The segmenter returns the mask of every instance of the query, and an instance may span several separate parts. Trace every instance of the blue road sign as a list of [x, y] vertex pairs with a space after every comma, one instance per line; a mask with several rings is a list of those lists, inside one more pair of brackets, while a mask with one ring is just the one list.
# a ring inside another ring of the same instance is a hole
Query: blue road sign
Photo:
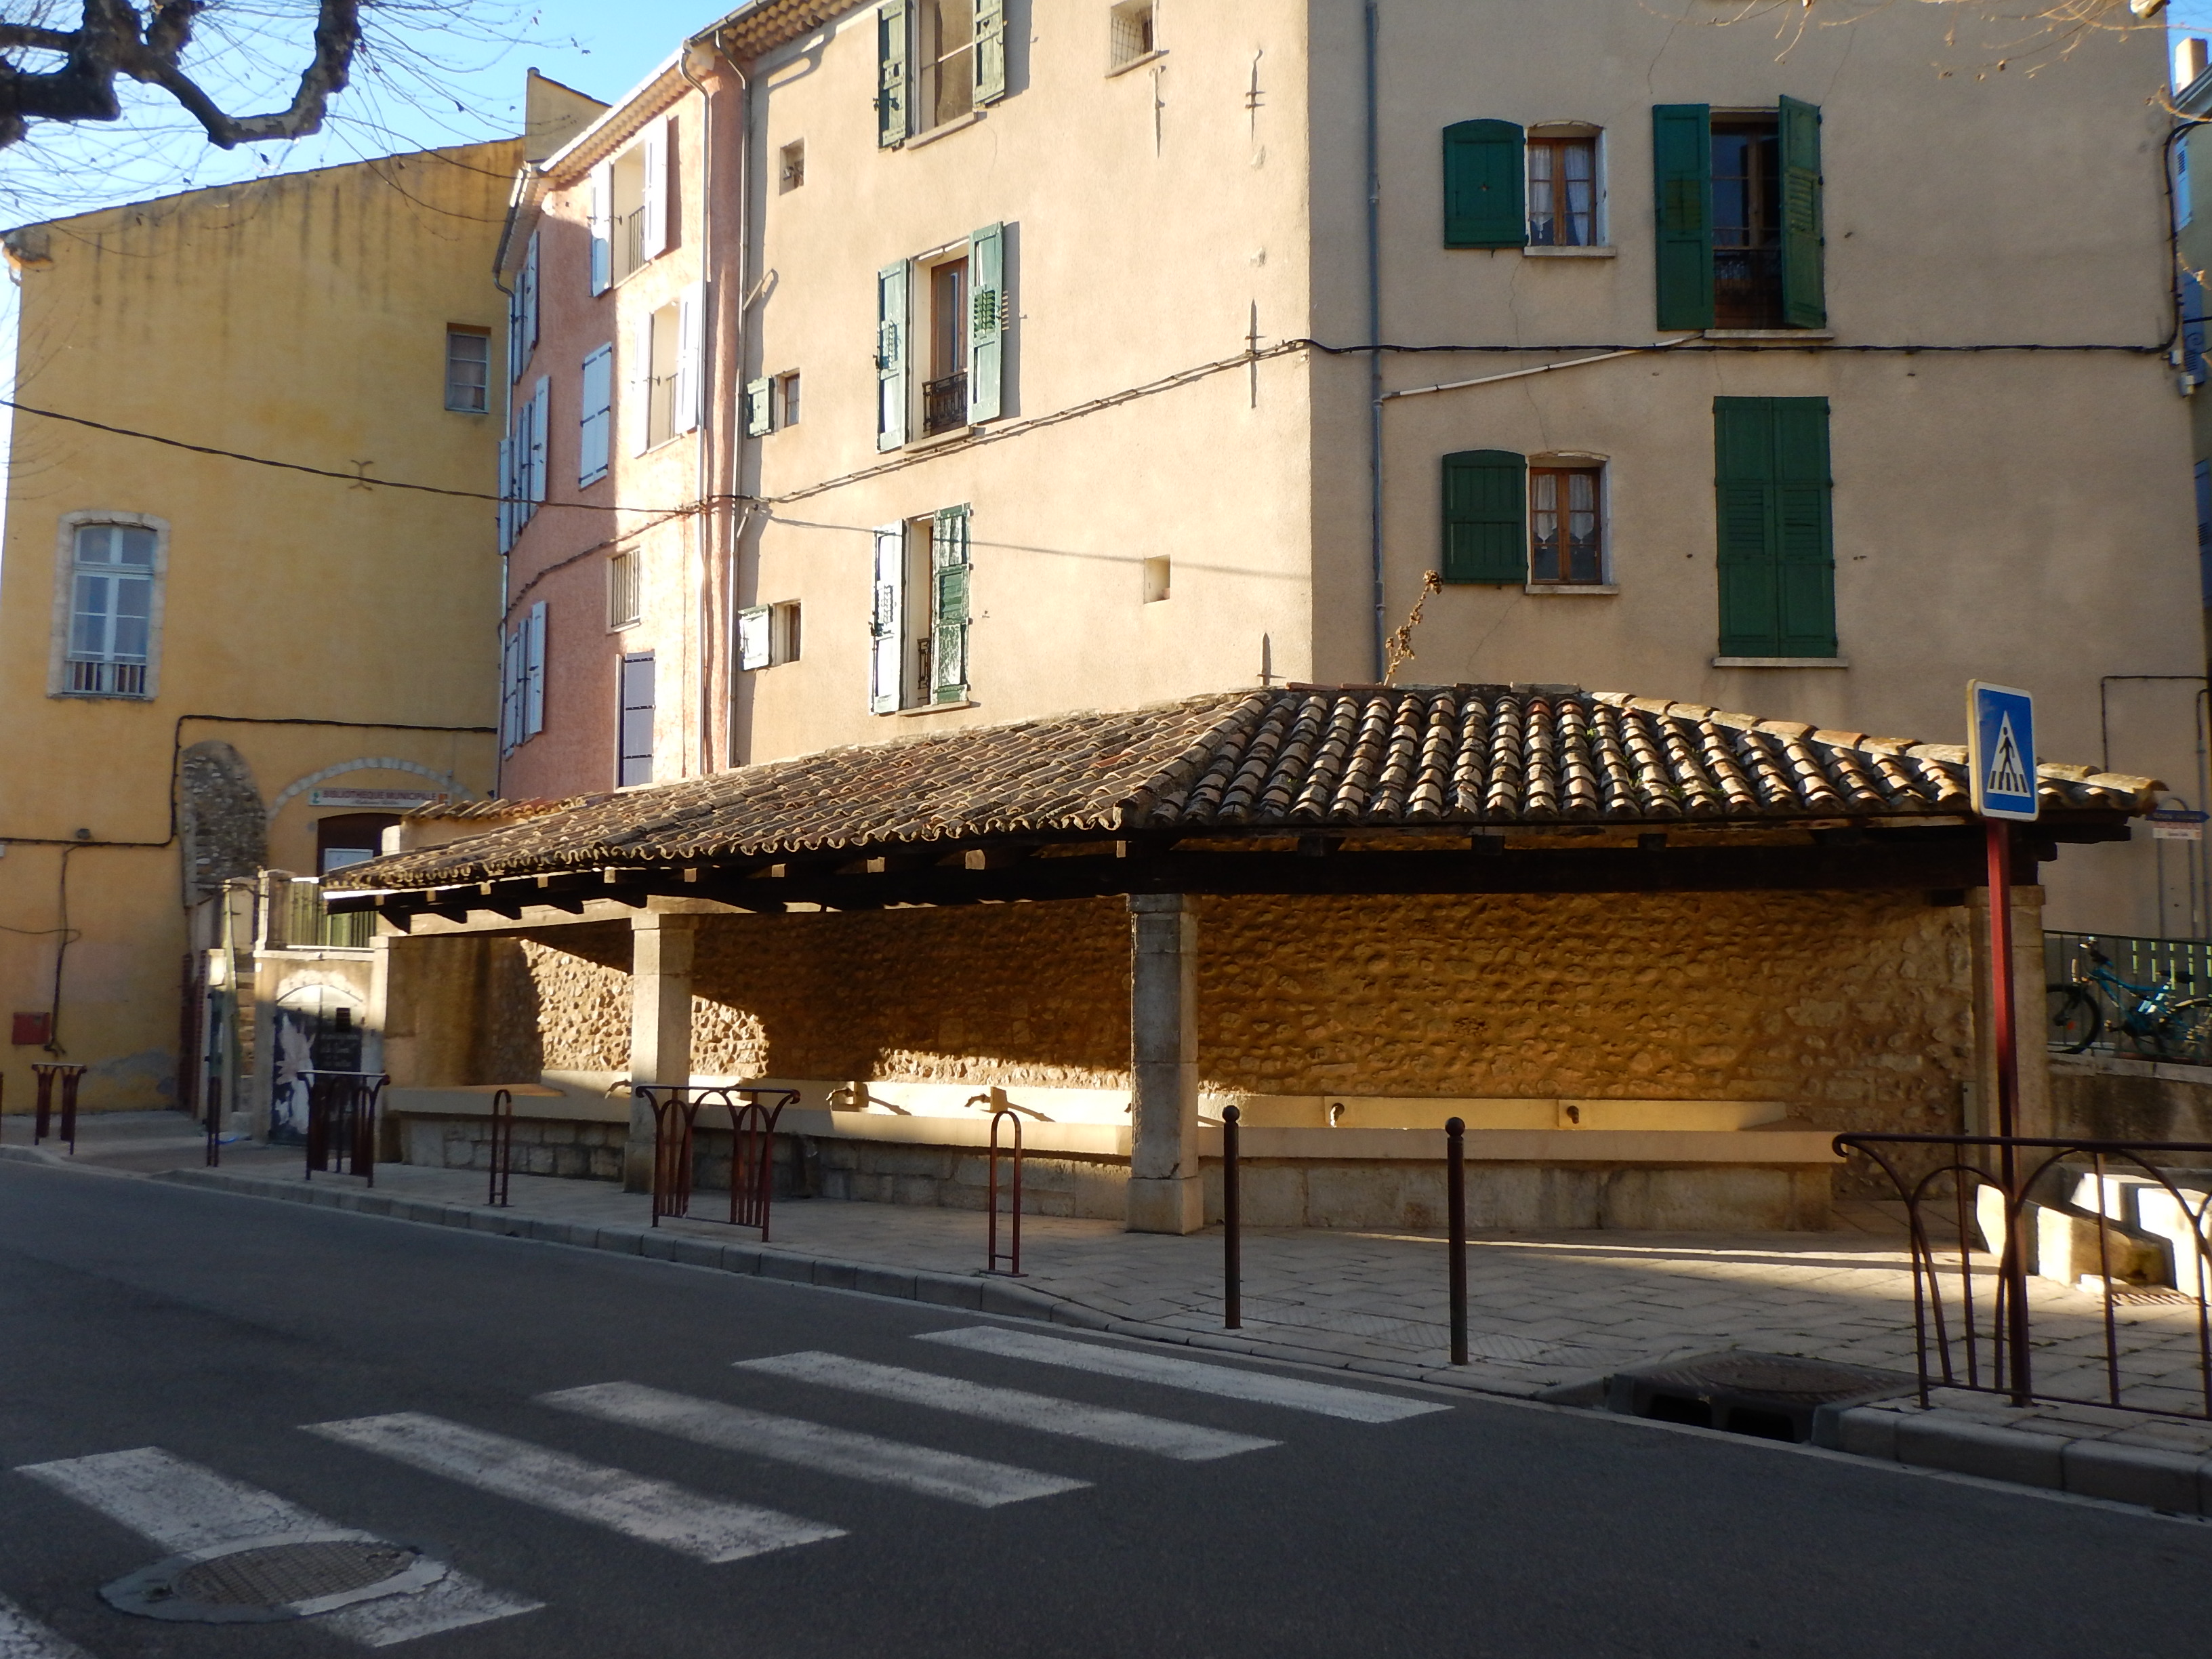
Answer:
[[1974, 811], [1986, 817], [2033, 822], [2039, 815], [2032, 695], [2027, 692], [1975, 681], [1968, 688], [1969, 738], [1968, 762]]

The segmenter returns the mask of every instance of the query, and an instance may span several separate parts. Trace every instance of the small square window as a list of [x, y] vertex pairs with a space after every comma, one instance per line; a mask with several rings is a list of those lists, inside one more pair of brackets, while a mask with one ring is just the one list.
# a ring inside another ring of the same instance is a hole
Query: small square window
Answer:
[[799, 372], [793, 371], [776, 377], [775, 384], [775, 424], [778, 428], [793, 426], [799, 422], [800, 410], [801, 377]]
[[607, 562], [608, 629], [617, 629], [633, 625], [640, 621], [640, 586], [636, 553], [624, 552], [613, 555]]
[[787, 192], [802, 187], [805, 181], [805, 151], [804, 140], [796, 140], [781, 147], [780, 151], [779, 185], [781, 192]]
[[1166, 601], [1170, 596], [1170, 558], [1165, 555], [1144, 558], [1142, 563], [1143, 601], [1147, 604]]
[[746, 608], [738, 614], [738, 667], [741, 671], [756, 671], [798, 660], [800, 641], [800, 606], [797, 601]]
[[1123, 0], [1111, 9], [1109, 26], [1109, 72], [1127, 67], [1157, 51], [1154, 0]]
[[489, 359], [489, 330], [455, 326], [447, 330], [446, 344], [445, 408], [453, 412], [483, 413], [488, 411]]

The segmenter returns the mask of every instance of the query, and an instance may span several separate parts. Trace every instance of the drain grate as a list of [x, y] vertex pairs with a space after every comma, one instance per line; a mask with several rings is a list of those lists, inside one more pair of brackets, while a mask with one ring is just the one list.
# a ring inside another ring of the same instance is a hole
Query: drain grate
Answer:
[[1773, 1439], [1802, 1442], [1811, 1439], [1814, 1415], [1820, 1407], [1889, 1397], [1917, 1389], [1917, 1378], [1831, 1362], [1736, 1351], [1723, 1352], [1625, 1370], [1611, 1378], [1607, 1406], [1616, 1412]]
[[448, 1569], [416, 1546], [352, 1534], [242, 1540], [218, 1549], [174, 1558], [102, 1587], [102, 1597], [120, 1611], [172, 1620], [222, 1623], [303, 1618], [370, 1599], [425, 1589], [446, 1577]]

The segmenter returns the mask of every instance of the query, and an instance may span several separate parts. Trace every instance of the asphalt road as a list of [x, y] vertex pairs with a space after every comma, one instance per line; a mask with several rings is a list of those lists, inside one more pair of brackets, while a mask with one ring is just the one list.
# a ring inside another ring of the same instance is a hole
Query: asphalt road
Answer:
[[[394, 1644], [403, 1655], [596, 1659], [830, 1656], [2197, 1656], [2212, 1610], [2212, 1528], [1601, 1415], [1440, 1396], [832, 1291], [130, 1180], [0, 1164], [0, 1659], [46, 1659], [71, 1642], [94, 1659], [365, 1653], [362, 1616], [210, 1626], [114, 1612], [98, 1589], [167, 1556], [216, 1509], [279, 1498], [337, 1526], [430, 1545], [476, 1588], [444, 1591], [493, 1618]], [[1445, 1408], [1375, 1422], [1118, 1374], [1128, 1355], [1179, 1358], [1219, 1388], [1252, 1392], [1255, 1376], [1329, 1383], [1332, 1410], [1399, 1401]], [[918, 1338], [948, 1330], [1085, 1343], [1071, 1366]], [[945, 1378], [1042, 1396], [997, 1421], [948, 1409], [1006, 1411], [1004, 1396], [957, 1389]], [[752, 1450], [697, 1444], [665, 1430], [672, 1418], [747, 1442]], [[620, 1382], [661, 1391], [599, 1389], [556, 1406], [541, 1395]], [[878, 1438], [812, 1438], [793, 1419]], [[799, 1353], [833, 1356], [774, 1368], [737, 1364]]]

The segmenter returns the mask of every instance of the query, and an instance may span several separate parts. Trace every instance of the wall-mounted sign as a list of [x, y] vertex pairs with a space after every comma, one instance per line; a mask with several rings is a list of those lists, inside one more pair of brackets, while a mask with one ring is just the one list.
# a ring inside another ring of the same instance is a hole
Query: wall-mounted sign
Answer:
[[310, 805], [316, 806], [337, 806], [367, 811], [403, 811], [431, 804], [443, 804], [451, 799], [447, 793], [422, 789], [379, 789], [317, 787], [310, 791]]
[[2151, 823], [2153, 839], [2197, 842], [2203, 840], [2203, 826], [2209, 817], [2205, 812], [2185, 808], [2159, 808], [2146, 815]]

